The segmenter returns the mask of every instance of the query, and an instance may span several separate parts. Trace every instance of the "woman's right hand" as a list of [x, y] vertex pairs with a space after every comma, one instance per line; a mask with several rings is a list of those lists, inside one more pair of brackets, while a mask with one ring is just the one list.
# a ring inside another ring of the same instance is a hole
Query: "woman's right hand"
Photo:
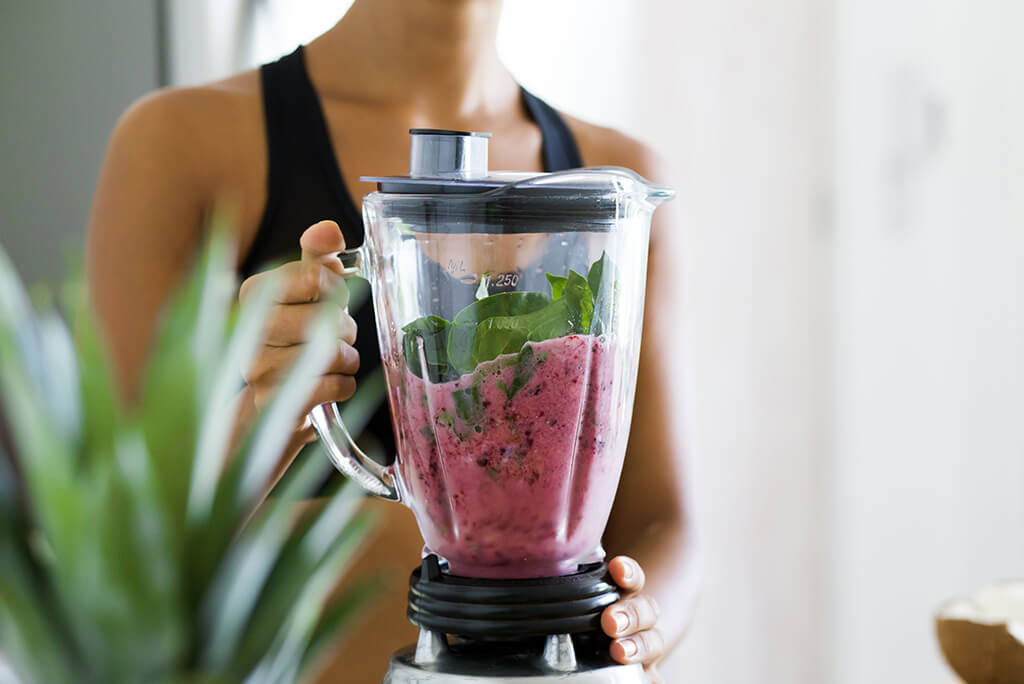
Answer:
[[[343, 269], [337, 253], [345, 249], [344, 238], [337, 224], [331, 221], [323, 221], [308, 228], [300, 238], [301, 258], [270, 271], [251, 276], [242, 283], [238, 298], [243, 301], [257, 291], [259, 284], [271, 274], [281, 275], [283, 282], [277, 300], [269, 313], [263, 346], [248, 369], [242, 369], [252, 407], [257, 412], [261, 411], [272, 398], [277, 387], [302, 352], [306, 331], [320, 308], [320, 302], [345, 285], [342, 275]], [[296, 438], [303, 443], [311, 441], [315, 436], [306, 415], [314, 406], [329, 402], [344, 401], [352, 396], [356, 387], [354, 376], [359, 366], [359, 354], [353, 346], [357, 333], [356, 323], [344, 308], [339, 306], [338, 311], [340, 333], [337, 352], [309, 399], [302, 421], [296, 427]]]

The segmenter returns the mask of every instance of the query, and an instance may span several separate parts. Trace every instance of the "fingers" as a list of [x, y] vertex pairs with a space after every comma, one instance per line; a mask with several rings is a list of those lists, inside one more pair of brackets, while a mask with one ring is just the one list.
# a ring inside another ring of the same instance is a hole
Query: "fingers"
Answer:
[[645, 573], [636, 561], [626, 556], [618, 556], [609, 561], [609, 571], [617, 585], [628, 592], [638, 592], [643, 589], [645, 582]]
[[645, 595], [639, 595], [618, 602], [606, 608], [602, 615], [601, 622], [603, 631], [613, 639], [632, 635], [652, 628], [656, 625], [659, 615], [659, 609], [653, 598]]
[[283, 304], [296, 304], [320, 301], [343, 286], [343, 268], [337, 253], [345, 248], [344, 238], [337, 224], [332, 221], [323, 221], [307, 228], [300, 238], [301, 257], [300, 261], [290, 262], [272, 270], [254, 275], [244, 281], [240, 289], [239, 298], [244, 301], [269, 277], [277, 277], [283, 279], [283, 286], [277, 301]]
[[[653, 598], [639, 593], [645, 585], [645, 573], [636, 561], [626, 556], [619, 556], [609, 561], [609, 571], [616, 584], [630, 596], [608, 607], [602, 615], [601, 622], [603, 631], [614, 640], [610, 648], [613, 659], [623, 664], [638, 663], [650, 665], [658, 661], [664, 654], [665, 645], [662, 634], [656, 627], [660, 611]], [[652, 682], [661, 681], [653, 669], [648, 672]]]
[[[266, 336], [260, 353], [243, 373], [257, 411], [266, 406], [279, 388], [280, 381], [286, 376], [304, 350], [305, 337], [315, 317], [321, 314], [322, 301], [330, 299], [332, 305], [338, 305], [338, 350], [320, 377], [306, 404], [305, 414], [313, 407], [324, 403], [345, 401], [353, 395], [356, 385], [353, 376], [359, 369], [359, 355], [353, 346], [357, 332], [355, 322], [344, 308], [347, 302], [347, 288], [344, 283], [342, 265], [337, 254], [346, 248], [344, 238], [337, 224], [331, 221], [323, 221], [307, 228], [300, 238], [301, 259], [255, 275], [243, 281], [238, 297], [243, 302], [270, 282], [281, 283], [276, 292], [275, 305], [271, 310], [264, 328]], [[296, 436], [309, 440], [313, 433], [306, 418], [296, 429]]]
[[306, 412], [319, 405], [331, 402], [342, 402], [351, 398], [357, 388], [355, 378], [350, 375], [336, 374], [324, 375], [306, 405]]
[[[299, 427], [299, 431], [307, 431], [310, 438], [314, 435], [307, 423], [309, 419], [304, 416], [314, 407], [325, 403], [346, 401], [354, 394], [356, 387], [355, 378], [349, 375], [335, 374], [329, 374], [321, 377], [319, 382], [307, 401], [302, 412], [303, 416], [303, 424]], [[254, 404], [257, 410], [262, 410], [272, 399], [279, 386], [270, 383], [252, 386]]]
[[[292, 368], [304, 349], [303, 344], [284, 347], [265, 346], [243, 375], [246, 382], [250, 385], [275, 383]], [[358, 370], [360, 362], [358, 351], [348, 343], [338, 340], [339, 349], [323, 373], [330, 374], [354, 375]]]
[[[272, 270], [256, 274], [248, 278], [242, 283], [239, 293], [239, 300], [244, 301], [260, 288], [268, 278], [280, 278], [282, 282], [275, 301], [281, 304], [302, 304], [316, 302], [325, 299], [345, 286], [343, 278], [339, 273], [323, 264], [314, 262], [294, 261]], [[340, 269], [340, 260], [337, 267]]]
[[656, 629], [651, 629], [613, 641], [610, 648], [610, 653], [613, 659], [621, 664], [642, 663], [653, 663], [659, 660], [664, 654], [664, 640], [660, 631]]
[[[304, 343], [306, 335], [312, 322], [321, 312], [316, 306], [287, 305], [277, 305], [271, 309], [266, 326], [265, 344], [272, 347], [285, 347]], [[355, 343], [357, 331], [356, 321], [340, 307], [337, 311], [339, 335], [340, 339], [350, 345]]]
[[341, 230], [334, 221], [322, 221], [307, 228], [300, 238], [301, 258], [302, 263], [321, 264], [340, 275], [343, 271], [337, 253], [345, 249], [345, 242]]

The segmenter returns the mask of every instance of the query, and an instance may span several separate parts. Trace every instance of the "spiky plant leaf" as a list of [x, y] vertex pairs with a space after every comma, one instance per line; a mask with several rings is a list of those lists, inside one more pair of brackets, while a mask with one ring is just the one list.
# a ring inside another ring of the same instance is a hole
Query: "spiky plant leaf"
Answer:
[[[249, 365], [260, 346], [262, 326], [281, 286], [281, 278], [270, 274], [250, 299], [249, 303], [237, 320], [237, 325], [231, 334], [219, 366], [216, 370], [206, 401], [202, 408], [205, 415], [218, 415], [232, 405], [232, 399], [238, 390], [240, 369]], [[190, 493], [187, 508], [189, 524], [202, 525], [210, 511], [216, 487], [217, 474], [223, 465], [224, 455], [228, 448], [233, 429], [233, 422], [224, 414], [224, 420], [206, 420], [202, 423], [192, 467]]]
[[[202, 615], [209, 621], [209, 633], [200, 659], [204, 662], [216, 666], [225, 666], [238, 651], [238, 644], [252, 615], [259, 605], [262, 613], [266, 613], [265, 607], [258, 602], [276, 562], [295, 527], [295, 504], [310, 496], [327, 472], [326, 459], [310, 459], [298, 463], [293, 476], [238, 537], [229, 550], [210, 586], [210, 592], [205, 598]], [[239, 583], [236, 578], [244, 573], [248, 582]], [[269, 639], [260, 646], [265, 648], [269, 643]]]
[[[213, 497], [209, 515], [197, 531], [194, 544], [198, 549], [198, 556], [190, 559], [196, 580], [204, 586], [213, 580], [217, 568], [224, 558], [223, 551], [237, 532], [238, 521], [246, 519], [261, 499], [266, 485], [275, 470], [308, 398], [337, 349], [337, 316], [330, 310], [329, 305], [312, 322], [301, 354], [246, 440], [240, 454], [224, 468]], [[224, 420], [232, 418], [218, 414]]]
[[19, 359], [21, 371], [38, 389], [46, 386], [41, 377], [45, 374], [45, 363], [39, 347], [39, 334], [36, 320], [29, 296], [18, 277], [16, 270], [5, 253], [0, 252], [0, 319], [3, 325], [4, 344], [8, 347], [8, 353]]
[[[303, 522], [285, 542], [280, 551], [280, 560], [265, 583], [259, 599], [260, 612], [249, 621], [238, 651], [243, 660], [250, 657], [258, 658], [297, 605], [305, 579], [313, 575], [336, 545], [348, 543], [357, 545], [362, 537], [361, 528], [366, 521], [355, 527], [351, 522], [362, 500], [363, 494], [357, 486], [350, 483], [328, 499], [315, 518]], [[355, 554], [351, 552], [346, 559], [351, 560]]]
[[78, 655], [63, 625], [62, 616], [56, 613], [57, 607], [50, 587], [34, 562], [24, 535], [24, 517], [19, 505], [16, 480], [18, 476], [13, 470], [8, 453], [0, 453], [0, 557], [0, 644], [4, 645], [3, 655], [20, 671], [34, 670], [40, 673], [44, 681], [57, 681], [69, 679], [79, 664]]
[[[235, 415], [230, 393], [240, 385], [239, 367], [259, 348], [265, 315], [273, 302], [273, 282], [234, 317], [230, 248], [219, 232], [168, 309], [156, 340], [138, 405], [126, 410], [119, 402], [100, 331], [79, 285], [68, 286], [63, 301], [76, 330], [73, 344], [60, 318], [50, 310], [37, 315], [0, 249], [0, 491], [4, 496], [0, 529], [0, 648], [24, 682], [185, 682], [292, 681], [307, 665], [317, 643], [351, 612], [325, 607], [329, 590], [368, 527], [367, 519], [353, 515], [357, 498], [350, 492], [337, 494], [313, 520], [298, 522], [291, 507], [314, 490], [328, 468], [326, 459], [305, 460], [273, 500], [260, 507], [267, 480], [314, 383], [334, 353], [337, 332], [327, 309], [310, 332], [302, 357], [237, 454], [228, 454]], [[216, 658], [203, 657], [205, 645], [217, 643]]]
[[271, 649], [246, 680], [247, 682], [280, 681], [294, 681], [298, 676], [315, 633], [316, 627], [322, 615], [322, 609], [339, 577], [352, 558], [370, 526], [369, 516], [359, 516], [339, 536], [331, 548], [302, 586], [292, 609], [277, 634]]
[[81, 403], [81, 431], [77, 445], [79, 458], [86, 462], [95, 457], [108, 456], [113, 453], [115, 436], [119, 428], [120, 416], [115, 376], [96, 320], [90, 311], [84, 286], [78, 281], [70, 281], [63, 289], [63, 300], [72, 328], [76, 355], [78, 363], [78, 396]]
[[168, 512], [172, 512], [173, 544], [180, 549], [185, 533], [185, 518], [178, 515], [185, 509], [192, 472], [192, 461], [202, 416], [200, 411], [213, 369], [222, 352], [224, 326], [230, 310], [230, 280], [225, 284], [233, 258], [227, 235], [220, 229], [212, 233], [209, 245], [198, 265], [167, 310], [160, 324], [144, 378], [139, 414], [160, 484], [160, 498]]
[[0, 642], [4, 647], [4, 657], [9, 660], [16, 671], [34, 673], [37, 681], [53, 682], [72, 681], [76, 667], [67, 644], [59, 641], [59, 636], [45, 614], [39, 612], [38, 608], [41, 598], [35, 594], [23, 568], [14, 568], [14, 558], [3, 558], [0, 563], [3, 572], [0, 576]]
[[326, 306], [321, 315], [314, 320], [302, 352], [288, 376], [280, 385], [246, 447], [246, 457], [238, 461], [242, 466], [236, 497], [241, 505], [257, 498], [266, 486], [278, 464], [281, 455], [291, 438], [292, 427], [296, 425], [302, 416], [304, 406], [318, 383], [321, 375], [337, 352], [338, 327], [337, 316]]
[[[187, 643], [179, 574], [174, 563], [175, 555], [168, 518], [154, 501], [162, 494], [142, 434], [127, 430], [118, 437], [112, 466], [105, 470], [103, 486], [96, 489], [105, 494], [91, 523], [97, 529], [99, 546], [91, 556], [96, 561], [95, 598], [88, 606], [94, 632], [89, 635], [90, 657], [95, 657], [95, 669], [108, 681], [128, 681], [137, 673], [144, 673], [151, 678], [171, 668], [184, 654]], [[118, 644], [119, 648], [111, 649], [108, 644]], [[87, 578], [79, 578], [79, 587]]]
[[38, 318], [39, 334], [39, 342], [42, 346], [41, 354], [47, 361], [45, 372], [41, 380], [43, 385], [41, 393], [46, 397], [53, 416], [54, 427], [61, 432], [65, 440], [76, 441], [81, 433], [82, 416], [80, 394], [81, 389], [78, 383], [78, 366], [74, 346], [69, 332], [62, 318], [52, 309]]
[[356, 620], [385, 589], [387, 585], [383, 578], [372, 576], [357, 583], [329, 603], [320, 617], [319, 623], [310, 639], [305, 658], [305, 664], [301, 679], [309, 679], [315, 677], [323, 666], [332, 646], [343, 636]]

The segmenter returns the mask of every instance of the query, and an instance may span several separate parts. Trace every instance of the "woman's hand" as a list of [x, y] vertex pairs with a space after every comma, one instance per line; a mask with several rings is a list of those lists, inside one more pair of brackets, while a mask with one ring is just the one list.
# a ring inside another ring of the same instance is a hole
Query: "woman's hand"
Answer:
[[[284, 281], [277, 299], [268, 317], [263, 345], [250, 367], [243, 372], [253, 408], [258, 412], [271, 400], [278, 385], [301, 353], [307, 328], [319, 311], [319, 302], [345, 286], [342, 276], [343, 269], [337, 253], [345, 248], [344, 238], [337, 224], [331, 221], [323, 221], [308, 228], [300, 237], [301, 259], [264, 273], [253, 275], [242, 283], [238, 299], [245, 301], [271, 273], [281, 276]], [[340, 333], [337, 352], [309, 399], [306, 408], [333, 401], [344, 401], [353, 395], [356, 385], [354, 376], [359, 366], [359, 355], [353, 345], [356, 335], [356, 323], [343, 307], [338, 307]], [[297, 427], [295, 441], [303, 443], [310, 441], [314, 435], [306, 417]]]
[[625, 591], [625, 598], [605, 609], [601, 622], [603, 631], [613, 639], [610, 650], [613, 659], [622, 664], [639, 663], [643, 664], [653, 684], [658, 684], [663, 681], [656, 671], [656, 664], [664, 655], [664, 641], [661, 633], [656, 626], [659, 615], [659, 609], [654, 599], [641, 593], [645, 582], [645, 573], [636, 561], [626, 556], [618, 556], [609, 561], [609, 571], [617, 585]]

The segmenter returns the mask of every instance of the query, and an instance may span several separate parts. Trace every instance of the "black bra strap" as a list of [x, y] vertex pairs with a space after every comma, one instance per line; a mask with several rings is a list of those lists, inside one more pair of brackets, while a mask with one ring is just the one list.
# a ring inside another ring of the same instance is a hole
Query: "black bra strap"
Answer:
[[539, 98], [523, 88], [522, 95], [524, 103], [531, 116], [542, 132], [544, 165], [546, 171], [550, 172], [582, 167], [583, 162], [574, 137], [568, 126], [556, 110]]

